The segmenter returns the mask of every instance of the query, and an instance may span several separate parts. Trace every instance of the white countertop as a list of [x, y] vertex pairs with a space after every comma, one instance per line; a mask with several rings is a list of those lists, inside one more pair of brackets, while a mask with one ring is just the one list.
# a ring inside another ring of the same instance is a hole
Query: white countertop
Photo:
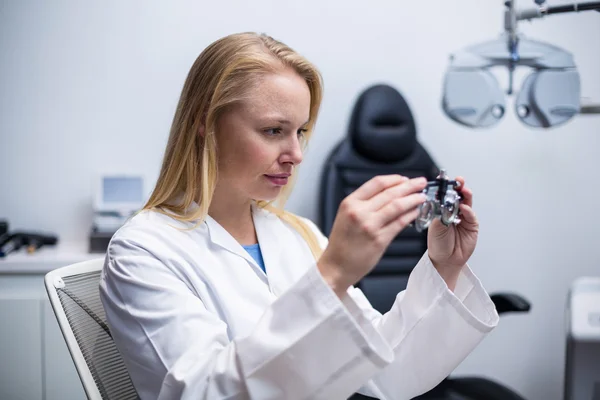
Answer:
[[79, 262], [97, 258], [104, 258], [104, 253], [89, 253], [87, 249], [87, 243], [60, 243], [54, 246], [44, 246], [39, 249], [34, 254], [29, 254], [23, 249], [8, 255], [0, 259], [0, 275], [5, 274], [44, 274], [54, 269], [64, 266]]

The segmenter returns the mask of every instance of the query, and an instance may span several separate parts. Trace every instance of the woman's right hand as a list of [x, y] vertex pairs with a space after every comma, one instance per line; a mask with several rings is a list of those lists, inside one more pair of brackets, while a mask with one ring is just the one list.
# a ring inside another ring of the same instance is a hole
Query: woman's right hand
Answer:
[[386, 249], [399, 232], [415, 220], [418, 215], [418, 207], [426, 198], [422, 191], [428, 181], [424, 178], [409, 179], [399, 175], [382, 175], [371, 179], [348, 196], [341, 202], [329, 238], [329, 243], [317, 264], [321, 274], [341, 299], [348, 287], [356, 283], [375, 267]]

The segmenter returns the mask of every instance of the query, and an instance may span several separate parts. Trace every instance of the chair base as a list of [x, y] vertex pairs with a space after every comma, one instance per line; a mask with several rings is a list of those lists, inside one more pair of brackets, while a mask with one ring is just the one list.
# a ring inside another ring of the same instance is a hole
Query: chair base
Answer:
[[524, 398], [512, 390], [505, 386], [488, 379], [471, 377], [458, 378], [446, 379], [435, 388], [428, 392], [415, 398], [415, 400], [524, 400]]
[[[454, 378], [445, 380], [429, 392], [415, 398], [412, 400], [524, 400], [524, 398], [512, 390], [489, 379], [465, 377], [466, 378]], [[371, 400], [374, 398], [355, 393], [349, 400]]]

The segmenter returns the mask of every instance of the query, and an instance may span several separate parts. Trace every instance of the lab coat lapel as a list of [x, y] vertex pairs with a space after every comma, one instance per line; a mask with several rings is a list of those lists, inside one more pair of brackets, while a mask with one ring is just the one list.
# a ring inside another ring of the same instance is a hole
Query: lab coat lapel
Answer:
[[[285, 239], [281, 236], [285, 234], [282, 223], [276, 215], [260, 208], [253, 203], [252, 212], [256, 232], [266, 270], [266, 275], [252, 257], [230, 233], [226, 230], [215, 220], [211, 217], [207, 215], [206, 220], [211, 241], [215, 244], [234, 254], [235, 254], [246, 260], [255, 270], [259, 276], [269, 287], [271, 292], [276, 295], [280, 294], [286, 287], [285, 281], [290, 279], [287, 276], [289, 264], [284, 258]], [[294, 256], [288, 254], [288, 260]]]
[[273, 294], [279, 295], [284, 288], [283, 282], [285, 273], [286, 264], [284, 258], [285, 239], [281, 236], [285, 233], [281, 229], [281, 222], [277, 216], [253, 204], [253, 214], [256, 232], [264, 261], [268, 283]]
[[235, 254], [246, 260], [259, 274], [264, 281], [267, 281], [260, 267], [252, 257], [233, 236], [216, 221], [211, 216], [207, 215], [205, 220], [207, 225], [211, 241], [215, 244], [234, 254]]

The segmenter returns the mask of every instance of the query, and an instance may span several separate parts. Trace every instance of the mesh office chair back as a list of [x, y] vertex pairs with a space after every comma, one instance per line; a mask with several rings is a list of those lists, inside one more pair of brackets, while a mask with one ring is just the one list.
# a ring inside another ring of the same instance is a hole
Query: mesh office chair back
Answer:
[[104, 310], [99, 297], [99, 284], [103, 258], [70, 265], [50, 272], [45, 276], [45, 284], [52, 307], [86, 393], [89, 399], [97, 399], [110, 400], [114, 399], [125, 400], [139, 398], [132, 383], [122, 358], [115, 345], [106, 322]]

